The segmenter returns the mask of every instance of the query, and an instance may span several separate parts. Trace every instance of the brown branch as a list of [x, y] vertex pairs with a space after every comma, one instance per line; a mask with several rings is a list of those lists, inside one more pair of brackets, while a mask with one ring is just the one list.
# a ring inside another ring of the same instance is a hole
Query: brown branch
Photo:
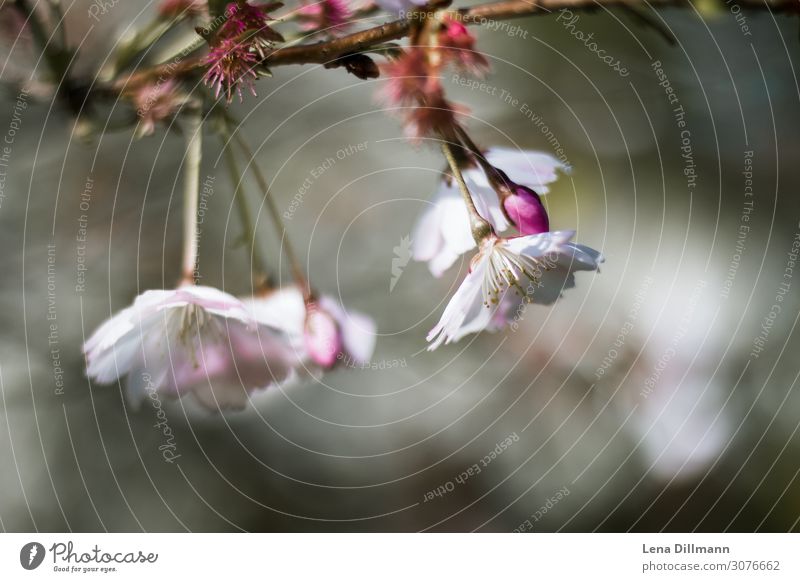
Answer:
[[[401, 19], [331, 40], [317, 43], [282, 47], [265, 57], [261, 64], [267, 67], [297, 64], [326, 64], [345, 54], [361, 52], [375, 45], [403, 38], [411, 33], [412, 19]], [[469, 24], [485, 24], [489, 22], [533, 15], [550, 14], [561, 9], [578, 10], [591, 10], [603, 8], [641, 8], [649, 6], [653, 8], [690, 7], [690, 0], [648, 0], [646, 4], [641, 0], [505, 0], [456, 10], [463, 22]], [[114, 90], [119, 91], [151, 81], [162, 76], [183, 76], [202, 66], [202, 58], [192, 57], [175, 64], [161, 65], [136, 73], [114, 84]], [[800, 0], [736, 0], [736, 4], [743, 9], [790, 13], [800, 13]], [[434, 0], [427, 9], [441, 9], [449, 5], [450, 0]], [[420, 11], [420, 18], [424, 17], [426, 7]]]

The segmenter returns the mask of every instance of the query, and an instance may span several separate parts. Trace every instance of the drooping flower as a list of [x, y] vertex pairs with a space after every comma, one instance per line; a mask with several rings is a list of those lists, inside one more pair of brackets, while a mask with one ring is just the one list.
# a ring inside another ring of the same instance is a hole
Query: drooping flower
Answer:
[[280, 332], [255, 321], [243, 302], [225, 292], [206, 286], [184, 285], [174, 290], [149, 290], [137, 297], [133, 304], [112, 317], [99, 327], [84, 345], [88, 376], [100, 384], [108, 384], [126, 376], [126, 393], [135, 405], [154, 392], [169, 397], [181, 397], [189, 393], [208, 409], [244, 408], [252, 392], [286, 382], [294, 375], [294, 360], [291, 348]]
[[190, 17], [204, 16], [207, 12], [207, 4], [205, 0], [162, 0], [158, 7], [158, 15], [163, 18]]
[[445, 60], [463, 71], [478, 77], [482, 77], [489, 71], [490, 65], [485, 56], [475, 50], [475, 38], [468, 30], [466, 26], [452, 15], [448, 15], [443, 20], [438, 36], [438, 43]]
[[353, 13], [348, 5], [348, 0], [308, 0], [298, 10], [298, 18], [301, 24], [301, 29], [307, 31], [319, 30], [331, 34], [338, 34], [344, 32], [348, 27]]
[[177, 82], [173, 78], [165, 81], [138, 87], [132, 95], [132, 99], [139, 121], [139, 126], [136, 131], [137, 137], [151, 135], [154, 131], [156, 123], [163, 121], [172, 117], [176, 112], [186, 101], [186, 96], [181, 93]]
[[449, 302], [439, 322], [427, 336], [430, 351], [443, 344], [457, 341], [467, 334], [499, 329], [506, 323], [512, 301], [512, 287], [523, 301], [527, 303], [552, 304], [561, 294], [562, 290], [574, 286], [574, 270], [595, 270], [603, 260], [602, 254], [592, 249], [570, 242], [575, 233], [571, 231], [557, 231], [505, 239], [494, 235], [483, 239], [477, 255], [472, 258], [470, 271]]
[[223, 91], [229, 104], [232, 100], [234, 94], [238, 95], [240, 101], [242, 101], [242, 84], [255, 96], [254, 82], [259, 76], [256, 67], [259, 61], [258, 55], [250, 50], [247, 45], [232, 39], [223, 39], [216, 46], [212, 47], [204, 61], [209, 67], [203, 78], [205, 84], [213, 89], [217, 98]]
[[[538, 152], [514, 150], [506, 148], [492, 148], [484, 156], [489, 164], [502, 169], [502, 173], [515, 188], [511, 195], [506, 196], [502, 207], [497, 193], [483, 171], [476, 166], [464, 169], [463, 175], [479, 213], [490, 222], [496, 232], [503, 233], [513, 225], [523, 234], [536, 234], [549, 230], [549, 219], [538, 195], [548, 193], [548, 184], [558, 179], [558, 170], [567, 170], [566, 166], [548, 154]], [[440, 186], [430, 206], [418, 220], [414, 230], [413, 259], [427, 262], [433, 276], [440, 277], [462, 254], [476, 247], [469, 225], [469, 216], [457, 186], [447, 178]]]
[[338, 360], [347, 360], [359, 364], [367, 362], [371, 357], [375, 343], [375, 324], [371, 318], [353, 311], [346, 311], [336, 300], [323, 295], [318, 299], [306, 300], [298, 287], [290, 286], [249, 301], [248, 306], [258, 323], [280, 330], [286, 335], [299, 361], [311, 373], [332, 368]]

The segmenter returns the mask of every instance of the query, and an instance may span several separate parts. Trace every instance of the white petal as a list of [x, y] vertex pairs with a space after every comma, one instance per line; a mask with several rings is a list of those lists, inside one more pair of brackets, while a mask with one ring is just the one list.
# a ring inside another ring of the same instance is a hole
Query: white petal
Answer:
[[232, 295], [213, 287], [192, 285], [186, 285], [177, 289], [175, 297], [171, 300], [164, 303], [161, 309], [191, 302], [201, 307], [207, 312], [227, 318], [237, 319], [246, 323], [251, 323], [251, 318], [242, 301]]
[[537, 258], [552, 252], [558, 252], [572, 237], [575, 231], [553, 231], [532, 235], [515, 237], [507, 239], [500, 243], [506, 248], [514, 254], [527, 256]]
[[574, 243], [567, 243], [562, 246], [562, 251], [565, 257], [576, 263], [571, 267], [576, 270], [594, 270], [598, 268], [600, 263], [604, 262], [605, 259], [602, 253], [587, 246]]
[[412, 255], [415, 261], [428, 261], [434, 258], [441, 250], [444, 244], [444, 240], [440, 228], [443, 215], [443, 209], [441, 205], [435, 204], [426, 209], [417, 221], [412, 234]]
[[443, 209], [443, 218], [441, 224], [442, 233], [446, 246], [450, 251], [462, 254], [476, 247], [476, 244], [471, 230], [468, 211], [462, 200], [458, 199], [449, 199], [442, 202]]
[[506, 173], [512, 181], [532, 188], [540, 194], [547, 193], [546, 184], [554, 182], [558, 177], [557, 170], [569, 171], [567, 166], [551, 155], [543, 152], [522, 150], [502, 147], [496, 147], [489, 150], [486, 154], [486, 158], [493, 166], [497, 167]]
[[501, 207], [497, 194], [491, 187], [478, 185], [473, 183], [469, 180], [465, 180], [479, 214], [490, 222], [494, 228], [496, 232], [501, 233], [508, 229], [510, 225]]
[[489, 253], [480, 254], [478, 259], [472, 266], [472, 270], [465, 278], [449, 302], [439, 322], [428, 334], [427, 339], [431, 344], [428, 349], [432, 351], [442, 344], [456, 341], [468, 332], [463, 332], [462, 327], [475, 331], [485, 328], [491, 321], [494, 310], [485, 306], [482, 289], [485, 275], [489, 260]]
[[331, 314], [337, 322], [341, 330], [344, 347], [348, 355], [358, 364], [362, 364], [368, 362], [372, 356], [376, 341], [376, 326], [373, 319], [358, 312], [344, 309], [339, 303], [332, 298], [324, 296], [320, 298], [320, 306]]
[[290, 286], [271, 292], [266, 297], [259, 297], [247, 302], [247, 306], [255, 320], [260, 324], [268, 326], [284, 332], [294, 339], [302, 339], [305, 320], [306, 310], [302, 292], [295, 286]]
[[454, 251], [448, 247], [444, 247], [441, 252], [428, 263], [429, 270], [437, 278], [441, 277], [445, 271], [449, 269], [461, 256], [461, 254]]

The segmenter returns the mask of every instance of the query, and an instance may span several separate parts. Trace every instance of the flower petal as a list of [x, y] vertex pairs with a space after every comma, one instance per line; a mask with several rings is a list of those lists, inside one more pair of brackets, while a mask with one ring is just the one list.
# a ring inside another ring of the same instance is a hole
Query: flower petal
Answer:
[[434, 350], [444, 343], [449, 343], [458, 340], [465, 335], [484, 328], [491, 322], [495, 309], [488, 307], [484, 304], [483, 285], [490, 257], [490, 253], [482, 253], [473, 265], [471, 270], [452, 297], [436, 326], [429, 333], [426, 340], [432, 343], [427, 349]]

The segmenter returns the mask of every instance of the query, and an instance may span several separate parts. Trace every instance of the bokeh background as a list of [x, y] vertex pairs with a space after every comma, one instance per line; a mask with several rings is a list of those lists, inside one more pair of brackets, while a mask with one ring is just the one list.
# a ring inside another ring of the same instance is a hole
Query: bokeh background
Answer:
[[[476, 336], [429, 353], [424, 338], [467, 269], [466, 261], [435, 280], [423, 264], [409, 262], [391, 290], [392, 260], [436, 188], [444, 163], [435, 146], [408, 144], [399, 124], [374, 97], [384, 80], [365, 81], [317, 66], [279, 68], [258, 84], [258, 97], [231, 106], [271, 182], [280, 209], [287, 210], [312, 169], [346, 147], [364, 143], [363, 151], [338, 159], [303, 195], [287, 226], [317, 288], [374, 317], [380, 331], [372, 369], [340, 369], [315, 382], [261, 395], [242, 414], [204, 415], [186, 399], [164, 405], [181, 459], [165, 464], [154, 409], [128, 407], [119, 386], [92, 386], [85, 376], [81, 344], [97, 325], [145, 289], [174, 286], [180, 265], [182, 136], [162, 128], [145, 140], [112, 126], [120, 110], [100, 106], [81, 124], [51, 96], [30, 37], [3, 36], [1, 135], [11, 126], [20, 81], [32, 90], [11, 146], [0, 208], [2, 282], [0, 302], [0, 527], [6, 531], [419, 531], [753, 531], [797, 531], [800, 517], [800, 406], [797, 320], [800, 313], [800, 275], [789, 254], [800, 233], [798, 18], [736, 10], [701, 3], [690, 9], [642, 10], [674, 35], [675, 44], [625, 11], [596, 9], [574, 23], [630, 71], [623, 78], [576, 39], [556, 16], [535, 16], [476, 31], [493, 67], [486, 89], [470, 89], [447, 77], [450, 96], [471, 107], [470, 131], [481, 145], [553, 151], [556, 139], [573, 169], [545, 197], [555, 228], [576, 228], [578, 241], [605, 252], [601, 273], [578, 273], [577, 284], [554, 307], [528, 309], [516, 330]], [[220, 143], [208, 133], [202, 173], [215, 178], [201, 240], [202, 282], [245, 296], [252, 286], [229, 181], [219, 161]], [[146, 21], [151, 8], [119, 2], [96, 22], [87, 16], [88, 2], [73, 2], [66, 11], [69, 39], [83, 48], [75, 71], [91, 79], [125, 29]], [[697, 186], [688, 189], [680, 128], [652, 64], [659, 60], [685, 113]], [[257, 216], [265, 251], [286, 282], [275, 235], [262, 208]], [[80, 216], [88, 215], [85, 290], [76, 293]], [[464, 483], [455, 480], [511, 435], [513, 444]], [[94, 181], [88, 210], [80, 205], [88, 177]], [[259, 209], [258, 191], [249, 183], [252, 207]], [[751, 353], [759, 336], [766, 337], [763, 352]], [[521, 110], [523, 103], [542, 120], [539, 125]], [[751, 165], [753, 197], [744, 192]], [[53, 372], [55, 347], [63, 377]]]

